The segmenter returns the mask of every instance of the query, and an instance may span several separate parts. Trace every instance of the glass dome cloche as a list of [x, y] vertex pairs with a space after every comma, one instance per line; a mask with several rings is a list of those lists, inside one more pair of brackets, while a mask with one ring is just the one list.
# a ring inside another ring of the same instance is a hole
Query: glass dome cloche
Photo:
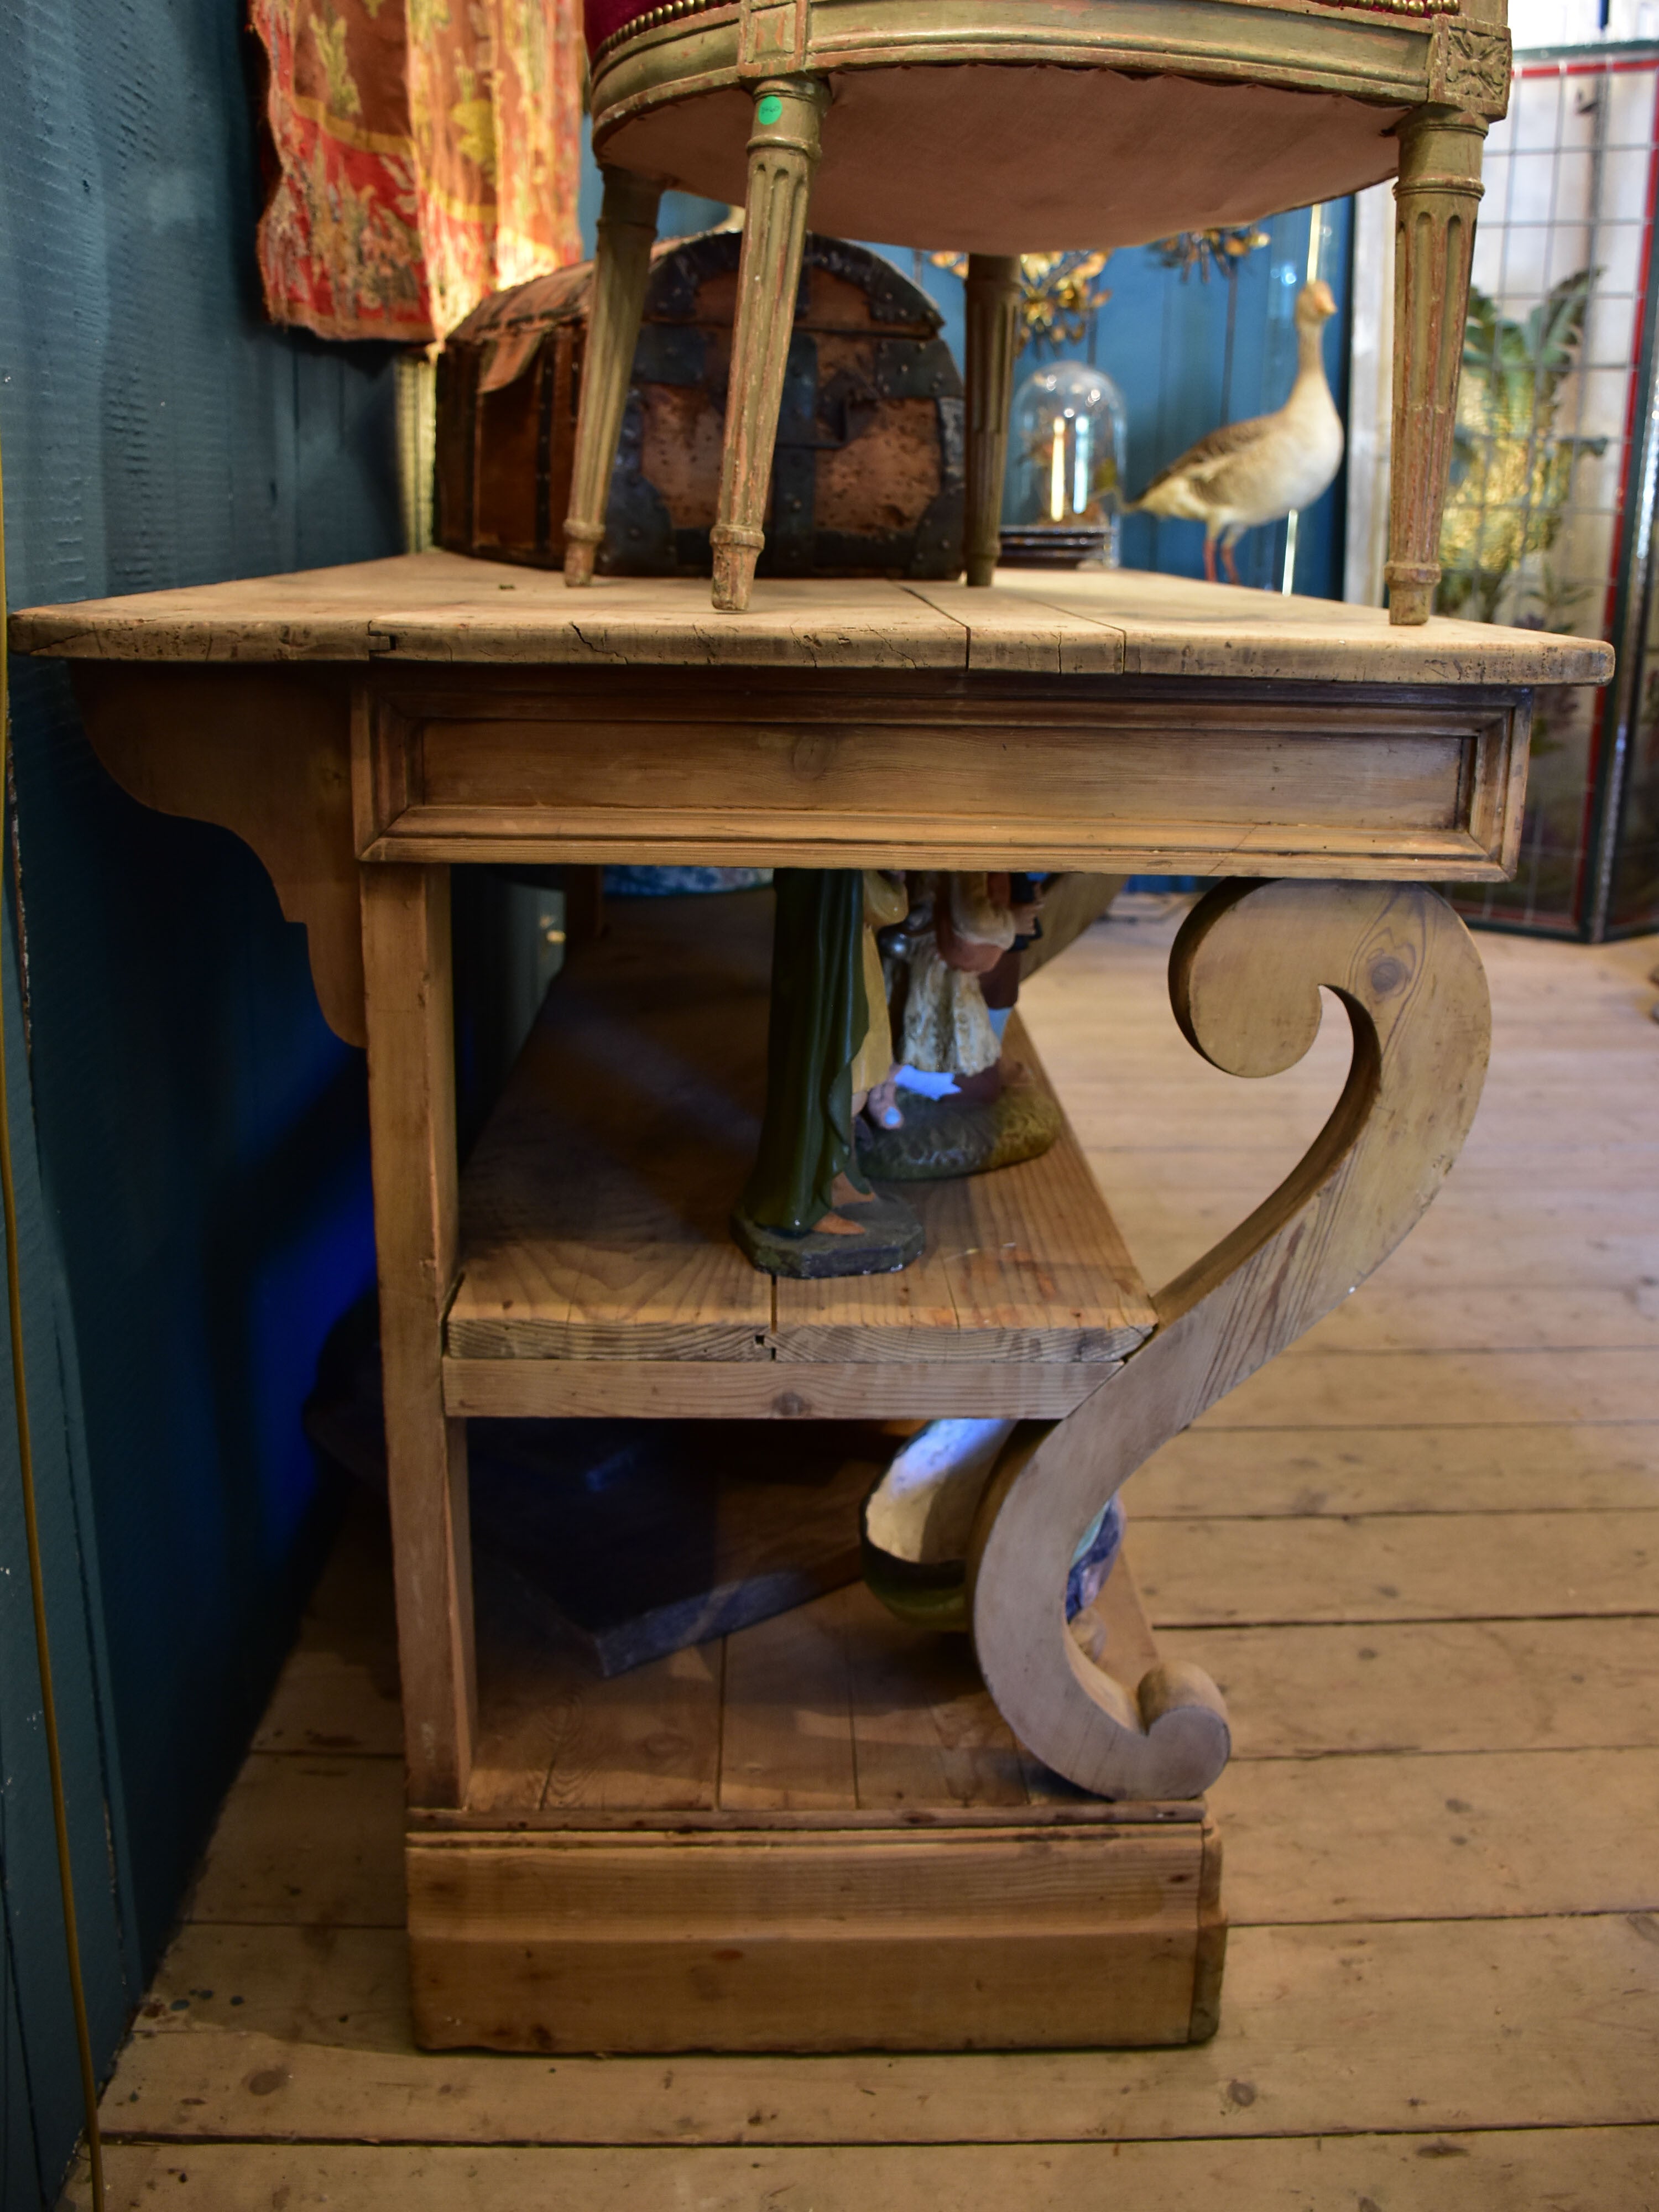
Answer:
[[1000, 558], [1008, 565], [1119, 566], [1122, 476], [1126, 459], [1126, 412], [1121, 393], [1103, 371], [1082, 362], [1064, 359], [1040, 368], [1020, 386], [1012, 404]]

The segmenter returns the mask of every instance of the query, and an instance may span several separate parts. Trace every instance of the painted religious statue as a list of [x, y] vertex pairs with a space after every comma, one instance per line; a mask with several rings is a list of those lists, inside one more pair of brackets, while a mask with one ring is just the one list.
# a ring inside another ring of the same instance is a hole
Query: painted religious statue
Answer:
[[916, 1211], [891, 1185], [984, 1170], [1036, 1155], [1054, 1140], [1059, 1111], [1003, 1054], [1002, 1033], [1018, 994], [1023, 955], [1040, 931], [1046, 879], [1017, 873], [793, 869], [777, 871], [766, 1106], [755, 1166], [732, 1220], [736, 1239], [755, 1265], [776, 1274], [811, 1278], [896, 1271], [920, 1255], [925, 1238]]

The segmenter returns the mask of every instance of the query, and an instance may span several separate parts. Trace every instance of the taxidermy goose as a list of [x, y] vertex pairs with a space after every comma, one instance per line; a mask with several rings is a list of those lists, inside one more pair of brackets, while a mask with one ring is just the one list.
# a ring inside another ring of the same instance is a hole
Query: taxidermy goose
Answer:
[[1336, 310], [1329, 286], [1317, 279], [1302, 288], [1294, 310], [1298, 339], [1298, 370], [1289, 399], [1276, 413], [1216, 428], [1166, 468], [1127, 511], [1200, 520], [1206, 525], [1205, 570], [1207, 580], [1216, 581], [1215, 554], [1218, 538], [1229, 581], [1238, 582], [1232, 547], [1243, 531], [1307, 507], [1328, 489], [1340, 465], [1344, 433], [1326, 378], [1322, 353], [1322, 326]]

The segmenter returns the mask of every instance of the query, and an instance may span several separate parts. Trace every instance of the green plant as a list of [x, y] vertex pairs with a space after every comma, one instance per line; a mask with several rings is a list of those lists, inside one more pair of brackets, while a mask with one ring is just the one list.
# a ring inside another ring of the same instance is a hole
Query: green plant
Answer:
[[[1579, 457], [1604, 451], [1607, 440], [1556, 435], [1555, 422], [1564, 382], [1577, 363], [1589, 300], [1599, 270], [1586, 269], [1561, 280], [1522, 321], [1504, 316], [1492, 299], [1472, 284], [1467, 316], [1450, 482], [1440, 534], [1442, 578], [1436, 603], [1439, 612], [1492, 622], [1506, 583], [1527, 556], [1548, 552], [1559, 535]], [[1547, 582], [1530, 598], [1559, 598]]]

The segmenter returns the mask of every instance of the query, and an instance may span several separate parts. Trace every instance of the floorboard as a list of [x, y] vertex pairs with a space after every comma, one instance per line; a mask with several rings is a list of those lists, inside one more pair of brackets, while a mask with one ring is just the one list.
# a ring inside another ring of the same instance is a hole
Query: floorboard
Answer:
[[109, 2127], [123, 2137], [653, 2143], [1124, 2141], [1214, 2135], [1322, 2135], [1361, 2130], [1629, 2124], [1650, 2119], [1659, 2044], [1659, 1915], [1614, 1914], [1234, 1928], [1220, 2031], [1211, 2045], [1163, 2051], [832, 2057], [504, 2058], [488, 2054], [417, 2054], [410, 2047], [401, 1942], [392, 1929], [185, 1929], [155, 1989], [161, 2012], [140, 2022], [105, 2100]]
[[[1376, 1622], [1158, 1631], [1158, 1648], [1167, 1657], [1192, 1659], [1208, 1667], [1229, 1698], [1237, 1758], [1315, 1757], [1347, 1752], [1510, 1750], [1644, 1747], [1659, 1744], [1659, 1620], [1649, 1614], [1631, 1618]], [[1632, 1853], [1651, 1848], [1633, 1837]]]
[[1455, 1425], [1321, 1428], [1297, 1425], [1244, 1431], [1200, 1427], [1175, 1438], [1133, 1476], [1124, 1494], [1139, 1526], [1152, 1519], [1411, 1513], [1417, 1514], [1636, 1509], [1659, 1507], [1659, 1423], [1550, 1424], [1542, 1422], [1474, 1430]]
[[1553, 2212], [1648, 2212], [1659, 2203], [1659, 2130], [1644, 2127], [1480, 2135], [1419, 2134], [1332, 2139], [1113, 2144], [1060, 2142], [1029, 2146], [682, 2150], [218, 2144], [183, 2152], [177, 2145], [122, 2147], [112, 2155], [112, 2177], [125, 2203], [165, 2203], [184, 2212], [270, 2212], [271, 2207], [346, 2203], [356, 2212], [522, 2212], [527, 2202], [580, 2205], [587, 2212], [634, 2212], [649, 2203], [708, 2212], [865, 2212], [878, 2204], [923, 2212], [1072, 2212], [1082, 2203], [1156, 2205], [1160, 2212], [1213, 2212], [1216, 2204], [1412, 2206], [1419, 2212], [1511, 2212], [1522, 2203], [1547, 2203]]
[[1154, 1629], [1200, 1623], [1298, 1622], [1569, 1617], [1659, 1613], [1659, 1511], [1593, 1512], [1210, 1519], [1197, 1522], [1149, 1522], [1134, 1532], [1135, 1574]]
[[[1218, 2039], [1189, 2050], [822, 2059], [550, 2060], [413, 2051], [401, 1929], [400, 1749], [384, 1532], [365, 1510], [335, 1555], [222, 1819], [191, 1906], [106, 2094], [112, 2212], [161, 2203], [228, 2212], [323, 2203], [490, 2212], [547, 2201], [574, 2212], [665, 2204], [702, 2212], [1073, 2211], [1077, 2206], [1242, 2212], [1659, 2212], [1659, 1030], [1648, 1018], [1654, 942], [1590, 948], [1485, 937], [1496, 1015], [1491, 1077], [1468, 1149], [1420, 1228], [1352, 1300], [1135, 1476], [1127, 1494], [1136, 1565], [1164, 1655], [1207, 1665], [1229, 1694], [1237, 1755], [1215, 1791], [1233, 1925]], [[1297, 1070], [1241, 1085], [1195, 1059], [1167, 1013], [1168, 921], [1100, 925], [1036, 981], [1021, 1009], [1144, 1274], [1164, 1281], [1256, 1201], [1297, 1158], [1340, 1090], [1346, 1052], [1339, 1013]], [[833, 1793], [848, 1761], [881, 1756], [881, 1735], [854, 1714], [854, 1744], [825, 1741], [789, 1789]], [[769, 1751], [737, 1734], [719, 1749], [721, 1788], [768, 1799]], [[881, 1714], [881, 1650], [860, 1650], [859, 1713]], [[779, 1621], [779, 1636], [818, 1632], [803, 1613]]]

